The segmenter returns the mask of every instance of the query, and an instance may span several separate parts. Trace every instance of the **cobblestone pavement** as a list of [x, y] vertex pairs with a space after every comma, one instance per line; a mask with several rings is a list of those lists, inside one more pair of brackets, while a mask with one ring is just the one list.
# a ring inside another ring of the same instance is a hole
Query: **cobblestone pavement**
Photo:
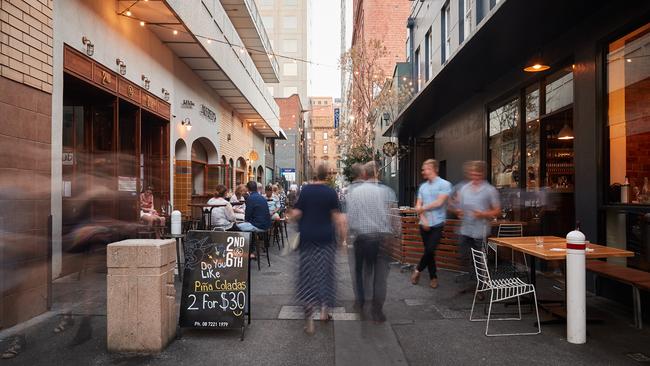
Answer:
[[[303, 333], [302, 312], [293, 299], [293, 288], [296, 254], [281, 257], [277, 248], [271, 248], [271, 267], [264, 262], [260, 272], [254, 265], [252, 271], [252, 322], [242, 343], [238, 331], [207, 331], [185, 330], [181, 339], [173, 341], [166, 350], [157, 355], [111, 354], [106, 351], [106, 322], [105, 275], [100, 268], [84, 273], [80, 280], [73, 276], [58, 280], [54, 286], [55, 302], [54, 310], [22, 326], [0, 332], [0, 350], [5, 349], [16, 333], [25, 336], [26, 346], [17, 358], [2, 361], [2, 365], [202, 365], [206, 364], [235, 365], [436, 365], [464, 364], [526, 365], [609, 365], [642, 364], [634, 360], [649, 356], [650, 331], [633, 329], [631, 310], [598, 297], [588, 296], [589, 312], [597, 308], [605, 320], [601, 323], [588, 325], [588, 344], [574, 345], [566, 343], [564, 325], [546, 325], [539, 336], [490, 338], [483, 336], [485, 324], [467, 321], [473, 293], [459, 294], [456, 272], [440, 271], [440, 287], [434, 290], [427, 287], [428, 282], [424, 278], [418, 286], [410, 285], [408, 272], [402, 272], [399, 265], [392, 265], [388, 281], [388, 297], [385, 307], [387, 322], [380, 324], [362, 320], [354, 310], [348, 250], [341, 249], [338, 256], [338, 305], [332, 310], [333, 322], [317, 322], [317, 333], [310, 337]], [[527, 313], [522, 321], [494, 324], [504, 330], [529, 331], [533, 326], [532, 314]], [[60, 334], [52, 332], [64, 312], [74, 314], [75, 323]], [[542, 296], [553, 296], [551, 283], [542, 277], [537, 283]], [[181, 296], [177, 281], [177, 298]]]

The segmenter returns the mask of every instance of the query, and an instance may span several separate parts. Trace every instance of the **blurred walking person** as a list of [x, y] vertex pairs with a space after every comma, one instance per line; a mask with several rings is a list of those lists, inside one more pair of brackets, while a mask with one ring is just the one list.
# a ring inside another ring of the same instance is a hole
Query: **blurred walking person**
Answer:
[[321, 165], [317, 169], [316, 180], [312, 183], [304, 186], [294, 207], [292, 217], [297, 220], [300, 234], [298, 279], [296, 294], [297, 300], [303, 304], [305, 308], [306, 325], [305, 332], [310, 335], [315, 331], [312, 315], [315, 309], [320, 308], [321, 312], [320, 317], [324, 321], [329, 320], [328, 307], [334, 307], [336, 298], [335, 277], [336, 231], [343, 237], [344, 224], [337, 195], [335, 191], [325, 184], [328, 174], [327, 166]]
[[438, 287], [438, 283], [436, 270], [435, 253], [441, 238], [446, 216], [447, 201], [451, 192], [452, 187], [450, 183], [438, 176], [438, 162], [433, 159], [428, 159], [423, 163], [421, 171], [423, 178], [427, 180], [421, 184], [418, 190], [416, 205], [415, 209], [420, 219], [420, 232], [425, 249], [420, 261], [413, 273], [411, 277], [411, 283], [415, 285], [419, 282], [421, 272], [427, 267], [430, 278], [430, 287], [434, 289]]
[[[498, 215], [501, 209], [499, 194], [495, 187], [485, 180], [486, 163], [482, 161], [470, 161], [465, 163], [464, 167], [467, 183], [458, 189], [455, 199], [456, 213], [462, 221], [460, 231], [460, 247], [462, 260], [467, 270], [472, 274], [474, 273], [470, 248], [477, 250], [483, 250], [483, 244], [489, 232], [490, 226], [490, 221]], [[469, 277], [474, 278], [473, 274]]]
[[355, 288], [355, 307], [363, 314], [363, 309], [366, 297], [366, 290], [364, 286], [364, 273], [368, 274], [372, 280], [372, 303], [371, 314], [374, 321], [381, 322], [387, 320], [382, 309], [386, 298], [387, 279], [389, 268], [388, 246], [397, 230], [395, 216], [391, 216], [391, 211], [397, 207], [395, 194], [390, 188], [380, 183], [377, 178], [378, 168], [376, 162], [369, 162], [363, 166], [363, 171], [366, 181], [358, 184], [348, 193], [347, 202], [347, 219], [350, 232], [355, 237], [354, 242], [355, 266], [354, 274]]

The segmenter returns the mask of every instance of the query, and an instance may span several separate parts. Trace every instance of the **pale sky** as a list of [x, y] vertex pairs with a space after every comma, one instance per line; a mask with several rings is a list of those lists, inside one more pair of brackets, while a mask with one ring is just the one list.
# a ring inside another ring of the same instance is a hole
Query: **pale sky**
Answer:
[[340, 48], [340, 29], [341, 27], [340, 0], [310, 0], [310, 18], [311, 24], [309, 34], [309, 46], [310, 52], [309, 59], [314, 62], [324, 65], [309, 65], [308, 76], [309, 74], [308, 91], [308, 96], [331, 96], [335, 98], [339, 98], [341, 93], [340, 79], [341, 75], [338, 66], [341, 51]]

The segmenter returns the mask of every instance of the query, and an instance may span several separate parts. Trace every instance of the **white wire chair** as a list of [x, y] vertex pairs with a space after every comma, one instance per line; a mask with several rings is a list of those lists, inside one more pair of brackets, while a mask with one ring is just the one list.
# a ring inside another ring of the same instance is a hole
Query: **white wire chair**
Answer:
[[[492, 280], [490, 274], [485, 253], [471, 248], [472, 255], [477, 281], [477, 285], [472, 305], [470, 316], [470, 321], [486, 321], [486, 325], [485, 336], [491, 336], [535, 335], [541, 333], [541, 328], [535, 290], [534, 286], [526, 283], [517, 277]], [[537, 319], [537, 332], [525, 333], [489, 333], [489, 328], [490, 320], [496, 321], [505, 320], [521, 320], [522, 318], [520, 297], [532, 293], [535, 306], [535, 311]], [[518, 312], [518, 317], [500, 318], [491, 318], [493, 303], [510, 299], [517, 298]], [[477, 295], [481, 292], [489, 292], [490, 296], [487, 318], [474, 318], [474, 311]]]
[[[498, 228], [497, 237], [519, 237], [523, 236], [523, 224], [500, 224]], [[496, 270], [498, 267], [498, 246], [495, 242], [488, 241], [487, 244], [488, 248], [494, 252], [494, 257], [495, 262], [494, 267]], [[514, 258], [514, 250], [512, 250], [512, 262], [513, 266], [515, 265]], [[524, 254], [524, 264], [527, 269], [527, 262]]]

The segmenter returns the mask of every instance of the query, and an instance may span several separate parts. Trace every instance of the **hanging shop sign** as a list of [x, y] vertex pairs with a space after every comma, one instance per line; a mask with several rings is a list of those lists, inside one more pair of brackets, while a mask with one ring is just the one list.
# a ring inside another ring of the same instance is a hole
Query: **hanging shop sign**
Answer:
[[334, 128], [338, 128], [339, 127], [340, 115], [340, 108], [335, 108], [334, 111]]
[[392, 142], [388, 141], [390, 142], [387, 142], [383, 145], [382, 150], [385, 155], [389, 157], [392, 157], [396, 155], [398, 150], [398, 147], [396, 143]]

